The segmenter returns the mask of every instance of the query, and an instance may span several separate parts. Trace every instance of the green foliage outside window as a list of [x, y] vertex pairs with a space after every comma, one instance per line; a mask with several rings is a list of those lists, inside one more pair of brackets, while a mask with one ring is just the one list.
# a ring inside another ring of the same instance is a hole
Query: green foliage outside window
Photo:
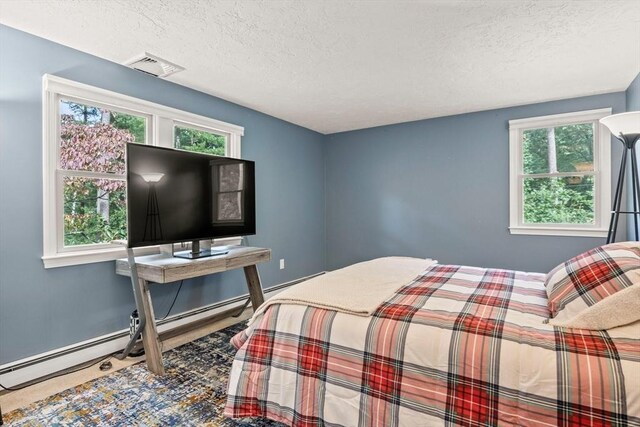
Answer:
[[115, 112], [111, 112], [110, 120], [110, 124], [116, 128], [121, 129], [129, 133], [133, 136], [134, 142], [145, 144], [146, 123], [144, 118]]
[[[69, 246], [109, 242], [118, 239], [126, 239], [127, 235], [126, 194], [124, 186], [114, 191], [108, 192], [101, 190], [99, 180], [83, 178], [65, 178], [64, 187], [64, 246]], [[107, 204], [106, 210], [98, 211], [98, 200], [104, 200]]]
[[[593, 176], [585, 177], [549, 178], [525, 178], [524, 183], [524, 223], [569, 224], [592, 224], [594, 220], [594, 197]], [[580, 180], [580, 184], [570, 184], [570, 180], [574, 182]]]
[[176, 126], [174, 132], [174, 141], [175, 147], [180, 149], [197, 152], [221, 156], [225, 155], [226, 138], [224, 136], [191, 128]]
[[[574, 224], [593, 224], [595, 219], [594, 177], [588, 174], [593, 170], [593, 124], [588, 123], [555, 127], [553, 130], [547, 129], [534, 129], [523, 131], [523, 168], [525, 175], [523, 185], [524, 208], [524, 223]], [[567, 173], [576, 172], [576, 176], [558, 177], [535, 177], [535, 174], [545, 174], [554, 172]], [[553, 154], [548, 150], [556, 146]]]
[[[557, 172], [574, 172], [583, 164], [593, 165], [593, 125], [589, 123], [563, 126], [554, 128], [557, 164]], [[523, 165], [525, 174], [550, 173], [548, 130], [543, 128], [527, 130], [523, 133]]]
[[[125, 173], [125, 147], [128, 142], [145, 142], [146, 122], [144, 118], [94, 107], [69, 101], [61, 101], [60, 133], [60, 166], [62, 170], [110, 173], [121, 175]], [[66, 176], [63, 181], [64, 221], [64, 246], [104, 243], [117, 239], [125, 239], [127, 234], [125, 182], [121, 180]]]

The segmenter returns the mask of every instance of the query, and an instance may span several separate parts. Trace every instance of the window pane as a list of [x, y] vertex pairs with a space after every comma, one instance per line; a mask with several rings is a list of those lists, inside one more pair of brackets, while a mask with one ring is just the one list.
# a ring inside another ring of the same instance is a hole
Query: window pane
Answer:
[[594, 176], [569, 176], [571, 177], [545, 178], [524, 178], [524, 223], [531, 224], [541, 223], [552, 224], [594, 224], [595, 218], [594, 183]]
[[76, 170], [125, 174], [125, 145], [129, 142], [145, 143], [146, 123], [145, 118], [107, 110], [92, 106], [69, 101], [63, 100], [60, 103], [60, 167], [65, 170]]
[[64, 201], [64, 245], [69, 246], [85, 244], [107, 243], [116, 239], [126, 239], [127, 234], [125, 181], [116, 180], [73, 177], [64, 177], [63, 181]]
[[547, 138], [547, 129], [532, 129], [523, 131], [523, 165], [525, 174], [548, 173], [549, 169], [548, 143]]
[[242, 206], [242, 191], [236, 191], [234, 192], [226, 192], [218, 193], [217, 208], [215, 213], [214, 211], [215, 219], [213, 223], [231, 221], [243, 221]]
[[174, 147], [185, 150], [222, 156], [225, 156], [226, 138], [227, 137], [213, 133], [186, 127], [175, 126], [174, 131]]
[[593, 131], [594, 127], [592, 123], [586, 123], [555, 127], [555, 134], [558, 172], [582, 172], [594, 170], [594, 150]]
[[593, 123], [584, 123], [550, 128], [531, 129], [523, 131], [523, 168], [525, 174], [530, 174], [564, 172], [578, 172], [593, 171]]

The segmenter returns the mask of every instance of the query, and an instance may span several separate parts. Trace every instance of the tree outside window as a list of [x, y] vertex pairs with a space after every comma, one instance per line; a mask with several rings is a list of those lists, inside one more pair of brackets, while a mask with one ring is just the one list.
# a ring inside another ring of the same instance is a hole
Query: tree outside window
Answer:
[[524, 176], [523, 185], [524, 207], [523, 211], [524, 223], [579, 224], [593, 224], [595, 219], [594, 178], [594, 156], [593, 123], [584, 123], [556, 127], [525, 130], [523, 134], [523, 162]]
[[184, 126], [174, 126], [174, 147], [184, 150], [221, 156], [225, 156], [227, 137], [215, 133]]
[[60, 100], [60, 120], [59, 165], [63, 178], [64, 216], [64, 246], [71, 246], [102, 243], [107, 243], [115, 239], [125, 239], [127, 235], [125, 185], [125, 145], [130, 142], [145, 143], [146, 123], [145, 118], [66, 100]]

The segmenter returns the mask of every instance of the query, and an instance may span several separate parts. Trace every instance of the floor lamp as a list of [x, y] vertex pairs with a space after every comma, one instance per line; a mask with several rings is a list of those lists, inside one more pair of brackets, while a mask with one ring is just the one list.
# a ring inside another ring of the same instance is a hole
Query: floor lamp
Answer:
[[[613, 204], [609, 228], [607, 238], [607, 243], [611, 243], [615, 241], [616, 237], [617, 227], [620, 214], [628, 214], [633, 216], [635, 231], [635, 240], [640, 240], [639, 228], [640, 212], [640, 184], [636, 145], [640, 138], [640, 111], [611, 115], [600, 119], [600, 122], [608, 128], [615, 137], [623, 143], [624, 149]], [[628, 160], [629, 156], [631, 165], [632, 211], [624, 210], [622, 206], [622, 198]]]
[[161, 180], [164, 175], [163, 173], [145, 173], [141, 175], [144, 181], [149, 185], [147, 205], [147, 213], [143, 237], [143, 240], [155, 241], [163, 239], [161, 221], [155, 185]]

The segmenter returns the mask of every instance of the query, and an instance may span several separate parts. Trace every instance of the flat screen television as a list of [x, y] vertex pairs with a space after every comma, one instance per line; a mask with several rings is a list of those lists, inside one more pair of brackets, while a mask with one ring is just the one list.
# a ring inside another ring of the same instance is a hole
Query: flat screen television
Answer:
[[174, 255], [191, 258], [215, 255], [224, 251], [200, 251], [200, 240], [255, 234], [255, 165], [252, 161], [217, 156], [167, 148], [128, 143], [126, 153], [127, 179], [128, 247], [137, 247], [192, 241], [192, 250]]

